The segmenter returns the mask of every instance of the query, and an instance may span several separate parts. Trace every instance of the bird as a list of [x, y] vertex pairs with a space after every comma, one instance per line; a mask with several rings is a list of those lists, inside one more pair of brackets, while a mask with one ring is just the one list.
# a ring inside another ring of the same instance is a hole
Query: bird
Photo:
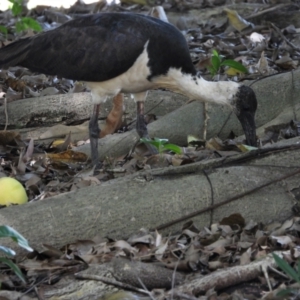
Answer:
[[98, 118], [101, 106], [108, 98], [113, 97], [120, 93], [131, 93], [137, 106], [137, 116], [136, 129], [140, 137], [150, 138], [144, 118], [144, 103], [149, 90], [163, 88], [186, 96], [193, 100], [230, 106], [241, 124], [245, 134], [247, 144], [251, 146], [257, 146], [255, 120], [255, 113], [257, 109], [257, 100], [254, 91], [248, 86], [232, 81], [221, 81], [215, 82], [207, 81], [199, 75], [193, 63], [185, 37], [177, 28], [169, 23], [153, 17], [141, 14], [108, 12], [84, 15], [71, 20], [56, 28], [30, 37], [22, 38], [0, 49], [0, 68], [6, 68], [14, 66], [22, 66], [32, 71], [84, 82], [90, 90], [93, 107], [92, 113], [89, 123], [89, 132], [91, 148], [91, 159], [94, 166], [102, 167], [98, 152], [98, 139], [100, 132], [98, 124]]

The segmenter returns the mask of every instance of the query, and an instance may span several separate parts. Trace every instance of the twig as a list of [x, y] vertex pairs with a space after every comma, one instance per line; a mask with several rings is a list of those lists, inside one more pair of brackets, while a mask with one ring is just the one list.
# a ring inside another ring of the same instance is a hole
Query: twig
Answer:
[[289, 277], [285, 274], [275, 268], [274, 268], [271, 266], [269, 266], [269, 269], [274, 272], [286, 279], [289, 279]]
[[252, 19], [262, 15], [278, 9], [281, 9], [286, 6], [290, 6], [292, 4], [290, 3], [288, 4], [279, 4], [279, 5], [268, 8], [257, 13], [244, 18], [247, 20]]
[[[181, 285], [176, 288], [174, 292], [185, 293], [193, 292], [193, 295], [197, 296], [202, 293], [212, 288], [217, 291], [226, 287], [239, 284], [239, 283], [252, 280], [256, 278], [261, 274], [263, 265], [265, 268], [271, 267], [275, 267], [277, 266], [271, 254], [269, 254], [261, 260], [257, 260], [249, 264], [245, 265], [241, 265], [222, 269], [205, 276], [199, 279], [199, 278], [188, 281]], [[282, 253], [286, 253], [288, 251], [280, 252], [279, 253], [282, 257]], [[277, 251], [274, 253], [278, 253]]]
[[34, 290], [36, 295], [38, 299], [39, 300], [44, 300], [45, 299], [42, 295], [42, 298], [37, 287], [35, 285]]
[[[214, 192], [213, 188], [212, 183], [205, 169], [203, 170], [202, 170], [210, 186], [211, 192], [211, 205], [214, 205], [215, 201], [214, 203]], [[210, 219], [210, 226], [213, 222], [213, 214], [214, 210], [211, 210]]]
[[145, 294], [149, 296], [149, 292], [142, 289], [139, 289], [129, 284], [123, 283], [115, 280], [100, 276], [96, 275], [88, 274], [81, 274], [78, 273], [74, 274], [77, 279], [85, 279], [92, 280], [101, 281], [107, 284], [113, 285], [119, 288], [126, 289], [128, 289], [136, 292]]
[[[22, 297], [21, 298], [32, 291], [34, 291], [36, 294], [39, 300], [39, 296], [37, 288], [40, 284], [47, 282], [48, 282], [51, 276], [46, 276], [48, 277], [43, 278], [39, 281], [32, 284], [26, 291], [22, 293]], [[59, 272], [54, 272], [52, 275], [52, 276], [57, 275], [55, 274]]]
[[[135, 180], [133, 179], [151, 175], [152, 176], [176, 176], [184, 174], [191, 174], [202, 171], [204, 169], [208, 170], [209, 169], [223, 168], [223, 167], [235, 165], [248, 162], [254, 159], [260, 158], [280, 152], [289, 151], [298, 151], [300, 148], [300, 144], [295, 144], [291, 145], [283, 145], [265, 148], [259, 148], [259, 149], [239, 154], [238, 156], [222, 157], [224, 158], [215, 159], [205, 162], [201, 161], [176, 167], [162, 168], [154, 169], [145, 171], [141, 171], [133, 174], [126, 177], [127, 180]], [[274, 166], [270, 166], [276, 168], [287, 168], [291, 169], [300, 168], [300, 166], [290, 167], [278, 165], [279, 166]], [[124, 179], [115, 179], [116, 182], [122, 180]], [[261, 167], [261, 165], [255, 165], [255, 167]]]
[[266, 281], [268, 285], [269, 291], [270, 291], [274, 290], [272, 289], [272, 285], [271, 285], [269, 276], [267, 271], [267, 267], [264, 265], [262, 265], [262, 271], [266, 280]]
[[180, 257], [178, 259], [175, 265], [175, 267], [172, 274], [172, 285], [170, 293], [171, 291], [171, 299], [174, 299], [174, 295], [173, 293], [175, 285], [175, 281], [177, 269], [179, 264], [180, 260], [183, 259], [183, 252]]
[[272, 23], [270, 22], [271, 27], [276, 31], [285, 42], [295, 50], [300, 51], [300, 48], [299, 48], [296, 46], [285, 37], [279, 28]]
[[145, 285], [142, 280], [138, 277], [137, 278], [140, 284], [143, 288], [146, 293], [147, 291], [148, 296], [152, 299], [150, 300], [155, 300], [150, 291], [148, 291], [147, 287]]

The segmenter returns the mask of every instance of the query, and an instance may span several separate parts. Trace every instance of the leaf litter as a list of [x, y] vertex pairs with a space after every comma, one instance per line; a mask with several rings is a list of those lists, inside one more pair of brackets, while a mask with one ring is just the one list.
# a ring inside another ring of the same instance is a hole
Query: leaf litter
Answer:
[[[267, 225], [251, 221], [247, 223], [240, 214], [233, 214], [219, 222], [200, 229], [192, 222], [185, 223], [179, 233], [165, 236], [157, 231], [150, 231], [143, 228], [125, 240], [114, 240], [107, 237], [98, 237], [88, 240], [77, 240], [58, 249], [50, 245], [43, 244], [44, 251], [40, 252], [34, 251], [16, 262], [26, 276], [27, 282], [23, 283], [11, 272], [2, 265], [2, 288], [8, 290], [12, 289], [21, 293], [28, 291], [34, 286], [47, 296], [48, 289], [59, 287], [59, 282], [64, 277], [74, 275], [79, 279], [100, 280], [92, 277], [100, 273], [100, 268], [105, 267], [120, 284], [129, 284], [132, 290], [139, 289], [161, 289], [164, 299], [172, 299], [172, 293], [178, 299], [188, 291], [190, 299], [201, 296], [201, 299], [211, 299], [209, 295], [213, 292], [216, 299], [233, 299], [233, 292], [243, 299], [249, 297], [253, 299], [270, 299], [268, 295], [274, 295], [286, 285], [290, 285], [293, 281], [283, 274], [275, 270], [276, 265], [269, 255], [274, 252], [280, 255], [290, 264], [296, 268], [299, 257], [299, 244], [300, 218], [295, 216], [283, 223], [274, 222]], [[265, 263], [268, 267], [266, 275], [261, 272], [261, 268]], [[239, 270], [238, 278], [231, 273], [235, 270]], [[195, 290], [189, 290], [192, 282]], [[156, 290], [151, 294], [155, 299]], [[87, 272], [92, 267], [92, 272]]]
[[[274, 272], [274, 262], [269, 263], [270, 269], [263, 276], [261, 272], [254, 278], [245, 266], [251, 264], [255, 259], [268, 260], [271, 251], [280, 251], [288, 262], [295, 267], [299, 254], [299, 240], [300, 220], [297, 216], [283, 223], [259, 224], [251, 221], [246, 223], [241, 215], [233, 215], [217, 223], [200, 230], [192, 223], [184, 225], [181, 232], [176, 235], [164, 236], [160, 232], [143, 229], [126, 240], [115, 241], [108, 238], [97, 237], [92, 240], [80, 240], [59, 249], [44, 244], [45, 252], [35, 252], [17, 263], [25, 273], [28, 279], [26, 286], [2, 264], [1, 280], [3, 289], [25, 292], [35, 286], [43, 293], [43, 287], [57, 283], [67, 274], [78, 274], [92, 264], [96, 265], [107, 264], [117, 280], [142, 288], [140, 282], [129, 278], [133, 276], [121, 274], [120, 267], [130, 262], [135, 274], [139, 269], [141, 279], [143, 273], [162, 281], [159, 275], [163, 270], [169, 269], [173, 272], [163, 275], [167, 279], [162, 287], [156, 282], [143, 284], [149, 289], [156, 287], [170, 289], [174, 283], [180, 284], [182, 290], [174, 288], [169, 291], [153, 291], [152, 298], [186, 298], [189, 291], [188, 299], [202, 295], [200, 299], [214, 299], [253, 298], [274, 299], [276, 292], [284, 289], [293, 282], [281, 273]], [[206, 141], [206, 149], [202, 146], [183, 148], [183, 155], [164, 153], [148, 158], [144, 158], [145, 150], [142, 144], [130, 155], [114, 159], [108, 158], [103, 165], [110, 171], [93, 177], [92, 170], [87, 169], [87, 158], [84, 154], [72, 151], [71, 131], [67, 127], [64, 141], [54, 141], [47, 145], [23, 140], [17, 131], [0, 131], [0, 151], [1, 157], [0, 176], [13, 176], [25, 185], [30, 201], [39, 200], [65, 192], [92, 185], [107, 180], [149, 168], [181, 165], [205, 159], [228, 156], [247, 150], [230, 139], [224, 143], [217, 138]], [[203, 76], [209, 78], [208, 68], [211, 64], [210, 55], [212, 48], [228, 58], [241, 62], [248, 68], [248, 74], [243, 74], [225, 66], [215, 77], [216, 80], [231, 78], [232, 80], [256, 79], [266, 76], [298, 68], [299, 56], [299, 29], [292, 25], [279, 28], [277, 24], [254, 26], [251, 18], [248, 20], [231, 9], [225, 9], [228, 18], [212, 19], [191, 28], [182, 28], [189, 43], [192, 58]], [[70, 80], [33, 73], [23, 68], [15, 67], [8, 70], [0, 70], [0, 83], [1, 91], [0, 105], [21, 99], [63, 93], [87, 91], [85, 87]], [[64, 10], [39, 7], [29, 13], [34, 17], [47, 29], [54, 28], [71, 18]], [[298, 122], [292, 121], [277, 128], [266, 128], [266, 135], [260, 139], [263, 144], [299, 135]], [[178, 1], [172, 5], [163, 2], [165, 10], [182, 10], [207, 6], [206, 1]], [[14, 18], [4, 11], [0, 16], [0, 24], [9, 25], [7, 39], [0, 35], [1, 45], [20, 37], [13, 34]], [[234, 293], [229, 271], [221, 278], [215, 270], [241, 266], [239, 270], [242, 281], [235, 280]], [[76, 4], [66, 12], [72, 15], [89, 12], [97, 5], [89, 6]], [[118, 118], [112, 124], [112, 133], [127, 125], [120, 125], [122, 107], [116, 102]], [[203, 275], [210, 276], [211, 284], [200, 284]], [[200, 285], [193, 290], [185, 289], [192, 282]], [[215, 276], [225, 284], [219, 286], [213, 284]], [[101, 8], [103, 11], [117, 9], [104, 4]], [[140, 6], [128, 6], [128, 10], [144, 10]], [[287, 12], [294, 9], [292, 5], [285, 8]], [[175, 279], [168, 274], [176, 274], [180, 280]], [[181, 19], [181, 26], [187, 26], [185, 21]], [[77, 144], [87, 142], [80, 140]], [[149, 271], [150, 264], [154, 267]]]

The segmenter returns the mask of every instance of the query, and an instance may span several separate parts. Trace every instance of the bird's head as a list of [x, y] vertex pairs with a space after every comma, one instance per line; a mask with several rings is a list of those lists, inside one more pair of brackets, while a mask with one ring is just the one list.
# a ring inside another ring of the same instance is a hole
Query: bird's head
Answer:
[[238, 92], [235, 97], [233, 101], [233, 109], [243, 128], [245, 135], [247, 144], [251, 146], [257, 146], [256, 133], [255, 118], [255, 114], [257, 107], [257, 101], [256, 96], [254, 92], [249, 86], [242, 85], [238, 88]]

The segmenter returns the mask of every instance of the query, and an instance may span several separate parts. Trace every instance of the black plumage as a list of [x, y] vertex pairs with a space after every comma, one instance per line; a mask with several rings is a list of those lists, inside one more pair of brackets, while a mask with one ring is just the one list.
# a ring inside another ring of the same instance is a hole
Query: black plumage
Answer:
[[[181, 68], [184, 73], [197, 74], [190, 58], [189, 51], [183, 35], [178, 35], [178, 30], [173, 26], [156, 18], [141, 15], [126, 13], [103, 13], [101, 14], [87, 15], [70, 21], [55, 29], [28, 38], [22, 39], [1, 49], [0, 66], [4, 68], [15, 65], [23, 66], [33, 71], [83, 81], [105, 81], [113, 78], [127, 71], [134, 63], [139, 55], [143, 52], [145, 44], [149, 41], [148, 49], [151, 72], [150, 79], [155, 76], [167, 73], [170, 67]], [[161, 55], [165, 52], [169, 55]]]

